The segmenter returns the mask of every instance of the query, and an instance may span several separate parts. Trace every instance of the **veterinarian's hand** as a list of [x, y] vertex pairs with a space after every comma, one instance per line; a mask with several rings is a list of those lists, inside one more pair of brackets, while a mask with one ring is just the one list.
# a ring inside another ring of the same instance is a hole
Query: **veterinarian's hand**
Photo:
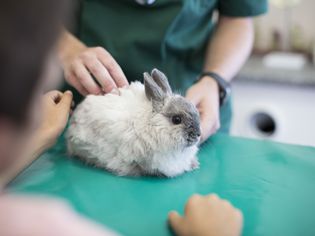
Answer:
[[67, 82], [77, 89], [82, 95], [94, 94], [95, 95], [117, 91], [115, 88], [120, 87], [127, 86], [128, 82], [122, 70], [118, 64], [113, 58], [108, 51], [101, 47], [88, 47], [72, 35], [66, 32], [61, 41], [60, 53], [60, 58], [63, 66], [65, 78], [66, 78]]
[[72, 99], [73, 95], [69, 90], [64, 93], [57, 91], [50, 91], [43, 96], [42, 105], [42, 120], [38, 129], [34, 137], [38, 137], [43, 144], [44, 148], [48, 148], [53, 146], [59, 136], [63, 131], [67, 123], [71, 109], [72, 103]]
[[190, 235], [199, 236], [237, 236], [241, 234], [242, 227], [243, 221], [242, 214], [239, 210], [234, 208], [229, 202], [221, 199], [215, 195], [202, 196], [198, 195], [194, 195], [194, 196], [190, 198], [185, 207], [185, 211], [184, 216], [180, 216], [177, 212], [174, 211], [169, 214], [169, 221], [170, 225], [177, 235], [182, 236]]
[[26, 236], [24, 235], [41, 236], [43, 235], [48, 236], [67, 235], [86, 236], [86, 235], [93, 236], [106, 236], [115, 235], [114, 233], [93, 222], [90, 221], [77, 214], [65, 203], [59, 200], [53, 199], [48, 199], [41, 197], [6, 195], [2, 195], [0, 198], [0, 235], [11, 236]]
[[214, 134], [220, 127], [220, 115], [219, 108], [220, 110], [219, 99], [219, 90], [216, 81], [209, 77], [205, 77], [195, 84], [188, 90], [186, 94], [186, 98], [194, 104], [197, 108], [199, 110], [201, 122], [201, 142], [205, 141], [208, 137]]

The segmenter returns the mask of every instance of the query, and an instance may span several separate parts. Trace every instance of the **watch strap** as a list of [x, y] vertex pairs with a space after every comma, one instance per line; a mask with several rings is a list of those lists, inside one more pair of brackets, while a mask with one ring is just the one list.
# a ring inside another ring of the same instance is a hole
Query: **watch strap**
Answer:
[[197, 80], [198, 81], [204, 77], [207, 76], [212, 78], [217, 82], [219, 89], [219, 94], [220, 106], [224, 105], [228, 100], [229, 96], [230, 98], [231, 90], [230, 83], [225, 80], [218, 74], [214, 72], [206, 71], [207, 72], [202, 72], [199, 76]]

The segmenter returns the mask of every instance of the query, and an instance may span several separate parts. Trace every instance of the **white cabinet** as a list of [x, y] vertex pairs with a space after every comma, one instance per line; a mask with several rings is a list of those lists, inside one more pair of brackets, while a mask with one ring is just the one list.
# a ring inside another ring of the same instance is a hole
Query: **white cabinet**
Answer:
[[288, 85], [255, 81], [254, 82], [237, 80], [232, 84], [233, 92], [233, 111], [234, 113], [231, 132], [232, 135], [252, 138], [267, 139], [287, 143], [315, 146], [315, 86], [308, 86]]

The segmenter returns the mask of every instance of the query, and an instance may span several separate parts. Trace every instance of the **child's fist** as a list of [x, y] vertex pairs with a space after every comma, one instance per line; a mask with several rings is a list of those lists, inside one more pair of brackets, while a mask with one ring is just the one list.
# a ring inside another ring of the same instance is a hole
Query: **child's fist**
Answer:
[[180, 216], [177, 212], [174, 211], [169, 213], [169, 222], [172, 228], [177, 235], [184, 236], [188, 235], [203, 236], [235, 236], [240, 235], [243, 221], [242, 214], [239, 210], [233, 207], [228, 201], [220, 199], [217, 195], [207, 195], [209, 196], [193, 195], [188, 201], [185, 207], [184, 216]]

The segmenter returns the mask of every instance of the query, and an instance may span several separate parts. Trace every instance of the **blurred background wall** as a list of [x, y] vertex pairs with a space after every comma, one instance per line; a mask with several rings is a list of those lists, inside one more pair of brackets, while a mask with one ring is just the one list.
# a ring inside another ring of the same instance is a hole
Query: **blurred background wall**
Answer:
[[270, 0], [270, 10], [268, 14], [255, 20], [255, 29], [256, 39], [253, 54], [244, 67], [232, 82], [234, 102], [233, 107], [234, 113], [231, 134], [237, 136], [270, 140], [293, 144], [315, 146], [315, 65], [314, 61], [315, 45], [315, 0]]
[[[283, 40], [288, 40], [286, 35], [288, 30], [291, 30], [290, 34], [291, 40], [293, 44], [292, 47], [302, 47], [303, 49], [310, 50], [314, 47], [315, 40], [315, 0], [300, 0], [298, 1], [294, 1], [293, 6], [280, 6], [270, 1], [270, 5], [269, 12], [267, 16], [260, 17], [256, 19], [256, 35], [257, 35], [255, 48], [260, 49], [267, 50], [272, 46], [273, 42], [273, 33], [276, 31], [280, 33], [285, 39]], [[290, 0], [285, 0], [282, 2], [290, 2]]]

